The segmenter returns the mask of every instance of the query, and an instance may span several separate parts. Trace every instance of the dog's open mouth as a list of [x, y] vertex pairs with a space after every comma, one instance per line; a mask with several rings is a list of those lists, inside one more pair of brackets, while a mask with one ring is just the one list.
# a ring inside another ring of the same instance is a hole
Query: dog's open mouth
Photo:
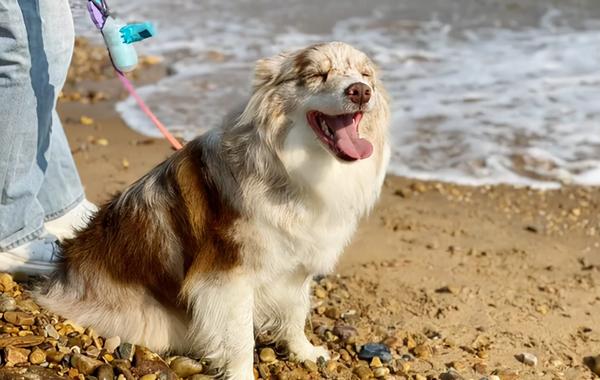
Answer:
[[367, 140], [359, 137], [359, 126], [363, 115], [361, 112], [348, 114], [336, 115], [329, 115], [316, 111], [309, 111], [307, 115], [308, 122], [319, 138], [336, 156], [345, 161], [353, 161], [370, 157], [373, 151], [373, 145]]

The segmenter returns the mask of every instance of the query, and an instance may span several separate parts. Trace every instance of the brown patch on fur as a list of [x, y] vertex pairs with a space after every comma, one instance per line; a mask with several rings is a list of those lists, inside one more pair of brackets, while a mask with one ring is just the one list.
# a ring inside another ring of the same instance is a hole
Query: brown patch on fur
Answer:
[[189, 243], [186, 248], [195, 253], [190, 272], [199, 273], [227, 271], [238, 265], [240, 261], [240, 248], [233, 236], [233, 224], [241, 216], [231, 206], [223, 202], [201, 158], [201, 146], [192, 142], [187, 146], [192, 152], [179, 164], [177, 172], [177, 179], [181, 190], [180, 194], [186, 207], [189, 224]]
[[297, 73], [299, 74], [304, 72], [310, 65], [314, 63], [310, 58], [310, 49], [306, 49], [303, 51], [295, 57], [294, 62], [294, 67]]
[[103, 206], [84, 230], [80, 231], [74, 239], [68, 240], [62, 246], [63, 266], [54, 280], [68, 281], [67, 272], [74, 271], [86, 282], [84, 298], [102, 296], [102, 294], [90, 294], [89, 290], [94, 288], [94, 282], [100, 272], [108, 274], [114, 283], [131, 286], [138, 285], [149, 289], [156, 299], [165, 305], [180, 306], [177, 301], [183, 281], [188, 273], [227, 271], [239, 264], [240, 247], [233, 241], [231, 229], [239, 214], [221, 198], [204, 162], [201, 142], [196, 140], [158, 166], [124, 192]]

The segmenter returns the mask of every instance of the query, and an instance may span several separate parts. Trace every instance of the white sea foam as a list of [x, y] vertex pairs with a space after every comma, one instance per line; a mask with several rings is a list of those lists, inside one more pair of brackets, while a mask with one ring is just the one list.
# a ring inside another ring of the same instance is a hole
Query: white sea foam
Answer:
[[[405, 15], [410, 12], [392, 0], [371, 5], [354, 2], [351, 10], [327, 17], [331, 4], [308, 1], [302, 4], [263, 1], [209, 2], [171, 1], [168, 6], [159, 0], [132, 1], [112, 0], [114, 7], [131, 17], [154, 19], [161, 35], [139, 47], [144, 53], [164, 55], [172, 74], [154, 85], [141, 88], [140, 92], [163, 121], [181, 135], [190, 138], [215, 126], [229, 109], [248, 95], [253, 60], [279, 51], [325, 40], [341, 40], [351, 43], [371, 55], [380, 65], [393, 102], [392, 149], [391, 173], [425, 179], [437, 179], [468, 184], [508, 183], [552, 188], [562, 183], [600, 185], [600, 25], [595, 19], [584, 19], [582, 25], [568, 26], [566, 21], [569, 10], [548, 9], [535, 21], [514, 25], [511, 18], [490, 21], [488, 12], [480, 12], [477, 17], [459, 13], [438, 18], [433, 10], [412, 20]], [[118, 104], [118, 110], [131, 127], [149, 135], [157, 134], [131, 99]]]

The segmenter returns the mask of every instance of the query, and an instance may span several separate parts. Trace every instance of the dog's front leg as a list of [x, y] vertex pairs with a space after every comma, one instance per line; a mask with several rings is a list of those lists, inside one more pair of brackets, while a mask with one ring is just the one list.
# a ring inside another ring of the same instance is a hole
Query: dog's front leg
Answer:
[[305, 331], [306, 320], [310, 307], [310, 284], [312, 277], [302, 270], [283, 276], [277, 281], [261, 289], [256, 296], [256, 303], [257, 316], [259, 324], [275, 332], [279, 342], [285, 342], [289, 350], [299, 361], [310, 360], [316, 362], [319, 356], [329, 360], [330, 355], [325, 347], [315, 346], [306, 338]]
[[254, 342], [253, 319], [253, 291], [251, 282], [245, 277], [237, 275], [229, 275], [221, 277], [214, 276], [211, 280], [203, 279], [196, 281], [185, 290], [191, 305], [192, 319], [189, 332], [189, 338], [192, 343], [192, 351], [205, 356], [213, 366], [221, 368], [226, 379], [235, 380], [253, 380], [253, 358]]

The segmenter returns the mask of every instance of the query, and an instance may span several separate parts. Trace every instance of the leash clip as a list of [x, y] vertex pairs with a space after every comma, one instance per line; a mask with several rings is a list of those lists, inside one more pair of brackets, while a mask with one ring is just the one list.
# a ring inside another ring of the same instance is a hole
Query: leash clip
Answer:
[[105, 24], [106, 19], [109, 17], [109, 9], [107, 3], [103, 0], [88, 0], [87, 7], [92, 21], [96, 27], [100, 30], [102, 30]]

